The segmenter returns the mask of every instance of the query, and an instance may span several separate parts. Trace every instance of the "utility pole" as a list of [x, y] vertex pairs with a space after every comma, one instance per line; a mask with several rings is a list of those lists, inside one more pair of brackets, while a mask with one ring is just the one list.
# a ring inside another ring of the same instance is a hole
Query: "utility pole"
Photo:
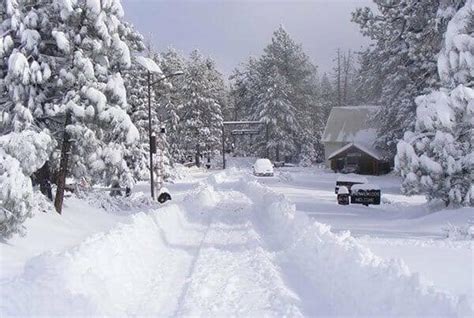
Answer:
[[223, 165], [223, 169], [227, 168], [226, 167], [225, 150], [225, 126], [223, 123], [222, 128], [222, 153]]
[[[151, 196], [154, 201], [155, 195], [153, 163], [153, 153], [156, 153], [156, 137], [152, 131], [151, 104], [151, 88], [158, 83], [168, 78], [184, 74], [181, 70], [167, 75], [163, 75], [159, 67], [152, 59], [141, 56], [137, 56], [136, 61], [147, 71], [148, 93], [148, 124], [149, 142], [150, 150], [149, 154], [150, 158], [150, 186]], [[152, 81], [152, 73], [159, 74], [160, 78], [156, 81]]]
[[154, 185], [153, 161], [153, 151], [156, 147], [156, 140], [153, 135], [152, 130], [151, 107], [151, 94], [152, 76], [150, 71], [147, 71], [148, 89], [148, 121], [149, 143], [149, 150], [150, 172], [150, 186], [151, 196], [153, 200], [155, 200]]

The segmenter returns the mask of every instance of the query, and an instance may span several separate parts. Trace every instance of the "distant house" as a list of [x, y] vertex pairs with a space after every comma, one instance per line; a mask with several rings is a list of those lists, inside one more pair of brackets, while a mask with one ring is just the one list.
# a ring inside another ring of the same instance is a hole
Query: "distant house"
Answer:
[[333, 107], [328, 119], [323, 136], [323, 141], [325, 149], [325, 155], [326, 165], [334, 171], [351, 172], [370, 175], [376, 175], [386, 173], [390, 170], [390, 165], [388, 161], [384, 160], [381, 153], [375, 149], [374, 144], [376, 137], [376, 127], [370, 119], [373, 114], [377, 111], [378, 106], [346, 106], [344, 107]]

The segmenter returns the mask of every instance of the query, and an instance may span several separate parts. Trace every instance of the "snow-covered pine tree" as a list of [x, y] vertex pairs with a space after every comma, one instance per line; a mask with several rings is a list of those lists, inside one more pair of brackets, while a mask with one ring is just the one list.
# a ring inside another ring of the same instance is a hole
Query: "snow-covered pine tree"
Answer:
[[[416, 106], [414, 101], [416, 96], [427, 93], [440, 85], [436, 64], [436, 57], [441, 48], [443, 35], [450, 17], [449, 12], [462, 6], [463, 0], [373, 0], [377, 6], [377, 12], [368, 8], [360, 9], [353, 13], [353, 21], [359, 25], [363, 34], [375, 42], [368, 51], [363, 53], [364, 58], [361, 73], [370, 78], [360, 81], [368, 84], [367, 91], [380, 98], [371, 102], [380, 104], [381, 108], [375, 120], [380, 123], [379, 136], [377, 144], [391, 158], [396, 152], [396, 143], [407, 129], [413, 129]], [[380, 92], [372, 92], [375, 87], [379, 88]], [[379, 82], [381, 85], [372, 85]]]
[[[167, 156], [169, 157], [170, 165], [183, 158], [183, 152], [180, 146], [181, 140], [178, 128], [181, 112], [183, 108], [183, 99], [181, 95], [184, 87], [184, 74], [182, 75], [170, 77], [164, 85], [159, 86], [160, 91], [157, 97], [159, 106], [158, 113], [160, 120], [160, 125], [164, 126], [166, 130], [165, 140], [163, 140], [166, 144]], [[185, 59], [181, 53], [172, 48], [168, 48], [166, 51], [160, 54], [160, 66], [164, 74], [175, 74], [178, 72], [185, 72], [186, 64]]]
[[[62, 98], [56, 102], [57, 113], [63, 114], [65, 131], [62, 140], [60, 170], [58, 180], [58, 193], [55, 204], [58, 211], [60, 211], [61, 190], [68, 170], [76, 178], [84, 177], [95, 183], [109, 184], [114, 179], [120, 179], [120, 183], [129, 185], [134, 181], [123, 157], [126, 153], [126, 145], [134, 142], [138, 137], [138, 132], [126, 112], [127, 106], [126, 92], [121, 72], [131, 66], [130, 47], [139, 46], [132, 43], [140, 41], [140, 37], [136, 35], [129, 25], [123, 21], [123, 10], [119, 0], [104, 1], [90, 0], [86, 1], [62, 2], [57, 10], [60, 14], [60, 22], [54, 29], [56, 44], [64, 52], [64, 60], [56, 70], [58, 75], [57, 85], [63, 94]], [[70, 150], [71, 156], [66, 155]]]
[[[232, 94], [237, 113], [245, 119], [260, 120], [271, 123], [269, 127], [270, 134], [269, 145], [266, 144], [265, 138], [260, 137], [255, 144], [259, 155], [266, 154], [265, 147], [271, 147], [273, 159], [282, 160], [286, 157], [295, 161], [300, 159], [302, 154], [305, 157], [311, 156], [316, 152], [310, 150], [307, 143], [311, 143], [312, 147], [318, 147], [319, 139], [316, 128], [321, 126], [321, 109], [318, 105], [318, 84], [316, 68], [310, 61], [300, 45], [293, 40], [283, 27], [279, 27], [273, 34], [272, 41], [264, 50], [264, 54], [257, 59], [252, 58], [245, 64], [241, 70], [235, 70], [233, 77], [233, 90]], [[301, 153], [304, 148], [305, 154]]]
[[[2, 64], [7, 57], [9, 66], [2, 85], [11, 99], [2, 104], [3, 114], [2, 129], [25, 129], [31, 121], [37, 126], [49, 128], [52, 135], [60, 139], [59, 145], [62, 153], [58, 179], [59, 189], [63, 188], [66, 174], [87, 178], [95, 182], [107, 183], [113, 178], [121, 178], [124, 183], [130, 183], [131, 179], [123, 157], [125, 145], [137, 138], [137, 131], [126, 114], [127, 102], [121, 71], [130, 66], [130, 49], [139, 38], [129, 25], [123, 22], [123, 11], [119, 0], [101, 1], [97, 0], [53, 1], [7, 0], [1, 13], [9, 18], [2, 21]], [[70, 159], [65, 155], [71, 153]]]
[[268, 77], [262, 80], [266, 83], [266, 90], [261, 93], [258, 97], [257, 111], [253, 119], [265, 122], [268, 126], [268, 149], [274, 153], [274, 157], [278, 162], [282, 159], [284, 155], [288, 155], [295, 152], [296, 146], [294, 141], [295, 131], [299, 124], [295, 118], [296, 109], [290, 100], [289, 92], [290, 87], [286, 81], [286, 78], [280, 75], [275, 65], [268, 71]]
[[0, 182], [1, 186], [0, 193], [0, 238], [7, 239], [16, 233], [24, 234], [24, 230], [23, 223], [27, 218], [32, 216], [34, 210], [40, 205], [44, 197], [33, 190], [32, 183], [30, 177], [35, 171], [42, 167], [50, 155], [55, 145], [54, 139], [52, 140], [48, 131], [44, 131], [36, 132], [28, 129], [20, 132], [12, 132], [8, 134], [0, 136]]
[[200, 156], [206, 151], [218, 151], [221, 139], [222, 127], [223, 120], [220, 101], [221, 92], [224, 88], [221, 76], [215, 68], [214, 62], [210, 59], [204, 57], [196, 50], [191, 53], [185, 69], [183, 90], [182, 93], [183, 102], [182, 115], [180, 116], [179, 133], [181, 140], [180, 145], [185, 151], [185, 156], [193, 156], [200, 161]]
[[409, 194], [424, 192], [429, 200], [440, 199], [448, 206], [474, 206], [474, 200], [474, 50], [474, 0], [468, 0], [464, 6], [457, 12], [449, 23], [445, 35], [444, 47], [441, 52], [438, 59], [438, 71], [444, 87], [425, 95], [419, 96], [416, 100], [417, 107], [415, 127], [414, 131], [406, 132], [403, 140], [399, 142], [397, 147], [396, 168], [403, 177], [402, 191]]
[[[127, 150], [126, 161], [136, 180], [147, 180], [149, 177], [149, 150], [148, 117], [148, 88], [147, 74], [143, 67], [136, 62], [132, 57], [132, 66], [125, 74], [124, 78], [127, 92], [128, 103], [129, 107], [127, 111], [133, 123], [139, 131], [139, 140]], [[156, 118], [155, 108], [152, 108], [153, 118]]]
[[51, 71], [47, 61], [42, 61], [38, 55], [40, 39], [37, 29], [41, 20], [39, 14], [31, 7], [27, 7], [28, 1], [7, 0], [0, 3], [0, 179], [0, 237], [7, 238], [18, 232], [22, 233], [23, 228], [22, 224], [26, 218], [31, 216], [34, 208], [41, 202], [42, 198], [36, 196], [33, 190], [30, 176], [43, 165], [50, 155], [55, 144], [48, 130], [42, 131], [38, 128], [34, 117], [46, 98], [49, 86], [48, 80], [51, 75]]
[[331, 82], [327, 73], [324, 73], [320, 80], [319, 95], [318, 95], [322, 109], [322, 113], [321, 115], [323, 124], [325, 124], [333, 107], [337, 106], [337, 94], [332, 83]]

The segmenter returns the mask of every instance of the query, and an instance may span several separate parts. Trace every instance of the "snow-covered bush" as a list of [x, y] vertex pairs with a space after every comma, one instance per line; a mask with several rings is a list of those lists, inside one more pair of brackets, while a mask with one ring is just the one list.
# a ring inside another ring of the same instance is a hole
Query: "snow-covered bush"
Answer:
[[31, 131], [24, 131], [20, 133], [13, 133], [6, 135], [0, 137], [0, 238], [8, 238], [17, 233], [23, 234], [23, 223], [27, 218], [32, 216], [32, 211], [42, 198], [36, 195], [33, 189], [30, 177], [32, 173], [42, 166], [49, 157], [52, 150], [55, 144], [47, 132], [42, 132], [38, 133]]
[[474, 91], [473, 87], [474, 79], [474, 22], [474, 0], [469, 0], [455, 15], [450, 22], [446, 33], [445, 46], [440, 55], [438, 66], [440, 76], [444, 84], [443, 88], [426, 95], [420, 96], [415, 100], [417, 105], [415, 131], [405, 133], [404, 138], [397, 146], [396, 168], [403, 177], [402, 189], [405, 193], [410, 194], [421, 192], [426, 194], [429, 200], [440, 199], [447, 205], [460, 206], [474, 206]]
[[474, 222], [471, 221], [464, 225], [458, 226], [448, 223], [448, 225], [444, 228], [443, 229], [445, 233], [447, 239], [454, 240], [470, 240], [474, 239]]

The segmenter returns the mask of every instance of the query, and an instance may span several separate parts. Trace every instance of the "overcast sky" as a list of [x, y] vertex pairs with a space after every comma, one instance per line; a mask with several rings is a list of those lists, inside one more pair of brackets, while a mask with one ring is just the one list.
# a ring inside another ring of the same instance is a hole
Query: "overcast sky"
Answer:
[[357, 25], [351, 22], [351, 13], [355, 8], [371, 5], [372, 0], [171, 0], [122, 0], [127, 20], [133, 23], [136, 29], [152, 41], [159, 51], [171, 46], [188, 53], [195, 48], [215, 59], [219, 68], [225, 75], [229, 75], [235, 67], [252, 55], [260, 55], [264, 47], [270, 42], [272, 33], [281, 23], [297, 42], [302, 44], [305, 51], [319, 68], [320, 72], [331, 71], [336, 48], [358, 50], [369, 42], [359, 34]]

